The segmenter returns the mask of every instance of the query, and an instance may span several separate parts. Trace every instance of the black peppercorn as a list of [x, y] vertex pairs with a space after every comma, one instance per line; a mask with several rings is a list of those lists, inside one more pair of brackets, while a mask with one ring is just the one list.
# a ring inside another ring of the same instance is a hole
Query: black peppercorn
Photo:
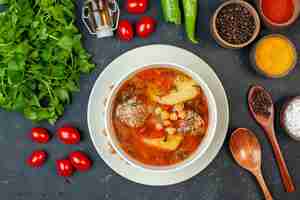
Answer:
[[259, 89], [255, 89], [253, 92], [252, 97], [252, 106], [254, 113], [261, 115], [265, 117], [269, 117], [271, 115], [270, 110], [271, 105], [272, 107], [272, 99], [268, 96], [270, 95], [266, 94], [264, 90]]
[[222, 39], [232, 44], [242, 44], [250, 40], [252, 37], [255, 31], [256, 26], [255, 24], [255, 20], [253, 16], [247, 8], [239, 4], [230, 4], [228, 5], [223, 7], [218, 14], [216, 20], [216, 26], [218, 33]]

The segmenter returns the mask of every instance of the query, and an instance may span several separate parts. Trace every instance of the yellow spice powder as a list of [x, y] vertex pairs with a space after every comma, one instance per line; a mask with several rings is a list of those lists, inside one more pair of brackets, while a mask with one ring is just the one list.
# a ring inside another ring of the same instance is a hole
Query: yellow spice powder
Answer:
[[286, 74], [293, 66], [296, 56], [295, 51], [293, 47], [287, 39], [278, 36], [274, 36], [272, 37], [268, 37], [259, 42], [256, 48], [255, 57], [256, 63], [258, 68], [267, 74], [273, 76], [278, 76]]

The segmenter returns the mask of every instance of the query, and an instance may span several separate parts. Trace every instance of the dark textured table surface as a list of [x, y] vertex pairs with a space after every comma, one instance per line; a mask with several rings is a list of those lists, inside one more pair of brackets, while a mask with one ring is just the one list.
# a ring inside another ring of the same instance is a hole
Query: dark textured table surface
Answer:
[[[209, 32], [209, 20], [213, 12], [222, 1], [218, 0], [199, 0], [199, 11], [198, 36], [201, 42], [196, 46], [187, 41], [182, 27], [163, 23], [159, 0], [151, 0], [151, 9], [146, 13], [160, 20], [156, 32], [151, 38], [145, 40], [135, 39], [129, 43], [121, 42], [114, 38], [99, 40], [89, 37], [79, 22], [80, 28], [84, 35], [84, 45], [93, 56], [93, 61], [98, 65], [91, 75], [81, 77], [81, 92], [74, 94], [72, 104], [68, 105], [64, 116], [59, 120], [55, 126], [51, 126], [46, 123], [41, 124], [53, 132], [58, 127], [66, 123], [71, 123], [77, 126], [82, 132], [83, 140], [78, 146], [70, 146], [62, 145], [54, 139], [47, 145], [37, 145], [27, 139], [26, 132], [35, 125], [17, 113], [8, 113], [0, 109], [0, 200], [61, 200], [105, 200], [199, 200], [253, 200], [264, 199], [254, 178], [247, 172], [236, 165], [233, 160], [228, 149], [228, 139], [232, 130], [238, 127], [245, 127], [250, 128], [256, 133], [263, 147], [263, 170], [266, 181], [275, 199], [295, 200], [300, 198], [300, 143], [292, 140], [280, 128], [276, 127], [278, 139], [292, 177], [298, 190], [291, 194], [285, 193], [270, 145], [261, 129], [257, 126], [248, 113], [246, 101], [246, 94], [250, 85], [255, 83], [262, 84], [271, 92], [278, 107], [282, 105], [283, 101], [289, 96], [300, 95], [300, 78], [299, 63], [293, 72], [285, 78], [274, 80], [266, 79], [256, 74], [250, 66], [248, 57], [249, 48], [237, 51], [227, 50], [216, 45]], [[204, 59], [216, 72], [223, 83], [230, 102], [230, 128], [224, 145], [219, 154], [209, 166], [201, 173], [188, 181], [173, 186], [161, 187], [151, 187], [140, 185], [130, 182], [113, 172], [101, 159], [97, 154], [89, 137], [86, 116], [87, 105], [89, 94], [97, 77], [110, 62], [121, 54], [133, 48], [148, 44], [168, 44], [178, 46], [189, 50]], [[79, 149], [88, 152], [94, 161], [93, 169], [86, 173], [76, 173], [73, 177], [66, 179], [57, 176], [55, 171], [54, 160], [66, 156], [70, 151]], [[25, 166], [24, 161], [27, 155], [33, 150], [39, 148], [45, 149], [50, 153], [50, 157], [46, 165], [40, 169], [34, 170]], [[283, 32], [294, 42], [299, 50], [300, 46], [300, 20], [294, 26]], [[137, 20], [139, 16], [128, 16], [122, 12], [122, 18]], [[267, 30], [263, 29], [260, 36], [268, 34]], [[79, 8], [82, 2], [78, 0], [77, 4]]]

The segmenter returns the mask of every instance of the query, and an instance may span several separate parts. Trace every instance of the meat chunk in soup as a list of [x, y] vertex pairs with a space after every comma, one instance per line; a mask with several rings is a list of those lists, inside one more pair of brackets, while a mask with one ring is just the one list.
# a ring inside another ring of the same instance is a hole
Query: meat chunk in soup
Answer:
[[148, 113], [146, 105], [135, 97], [132, 98], [120, 104], [116, 107], [116, 115], [121, 122], [130, 127], [134, 128], [138, 128], [143, 126], [148, 116]]
[[196, 112], [192, 110], [188, 110], [187, 113], [186, 118], [179, 123], [179, 127], [177, 131], [183, 133], [188, 133], [196, 135], [201, 135], [205, 134], [206, 128], [204, 119]]

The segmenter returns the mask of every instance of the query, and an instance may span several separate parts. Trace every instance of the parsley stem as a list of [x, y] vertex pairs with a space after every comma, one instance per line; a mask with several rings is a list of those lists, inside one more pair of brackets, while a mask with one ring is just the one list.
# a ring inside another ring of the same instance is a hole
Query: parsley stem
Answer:
[[49, 37], [53, 39], [58, 41], [59, 39], [56, 37], [50, 34], [48, 34]]
[[34, 75], [38, 75], [43, 77], [49, 80], [49, 79], [56, 80], [63, 80], [66, 78], [64, 77], [55, 77], [42, 74], [29, 70], [28, 69], [27, 73], [30, 73]]
[[12, 44], [12, 42], [8, 43], [0, 43], [1, 48], [3, 46], [8, 46]]
[[51, 90], [53, 89], [51, 89], [49, 84], [45, 81], [41, 79], [40, 80], [43, 84], [44, 82], [45, 87], [46, 86], [51, 99], [53, 99], [52, 91]]

